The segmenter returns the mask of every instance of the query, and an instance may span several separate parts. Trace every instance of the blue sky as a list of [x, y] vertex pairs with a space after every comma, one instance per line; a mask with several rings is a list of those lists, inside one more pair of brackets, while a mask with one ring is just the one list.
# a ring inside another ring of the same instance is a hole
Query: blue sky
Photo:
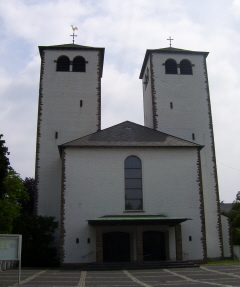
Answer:
[[206, 51], [210, 52], [207, 59], [218, 171], [220, 198], [226, 202], [232, 202], [240, 188], [240, 111], [240, 73], [239, 69], [240, 59], [240, 0], [216, 0], [81, 0], [13, 0], [9, 1], [0, 1], [0, 120], [0, 131], [3, 135], [10, 152], [10, 159], [12, 167], [23, 177], [34, 177], [36, 134], [40, 61], [38, 46], [44, 46], [71, 43], [71, 25], [78, 26], [76, 44], [99, 47], [105, 47], [105, 58], [102, 82], [102, 129], [126, 120], [143, 124], [142, 87], [139, 75], [146, 49], [155, 49], [170, 46], [167, 40], [170, 36], [174, 39], [172, 47], [198, 51]]

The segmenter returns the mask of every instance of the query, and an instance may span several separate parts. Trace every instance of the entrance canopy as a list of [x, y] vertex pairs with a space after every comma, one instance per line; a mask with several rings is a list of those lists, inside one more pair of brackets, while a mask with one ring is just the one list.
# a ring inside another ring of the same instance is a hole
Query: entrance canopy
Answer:
[[89, 224], [95, 226], [113, 226], [140, 225], [163, 225], [174, 226], [179, 224], [187, 220], [191, 220], [190, 218], [174, 217], [169, 217], [161, 215], [151, 215], [143, 216], [139, 215], [135, 216], [126, 216], [113, 215], [109, 216], [105, 216], [93, 219], [88, 221]]

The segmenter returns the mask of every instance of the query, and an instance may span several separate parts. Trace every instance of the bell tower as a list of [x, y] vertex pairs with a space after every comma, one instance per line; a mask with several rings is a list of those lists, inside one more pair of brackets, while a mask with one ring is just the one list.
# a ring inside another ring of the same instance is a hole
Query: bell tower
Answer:
[[41, 66], [39, 96], [38, 121], [36, 155], [36, 178], [37, 190], [35, 206], [36, 213], [40, 215], [53, 216], [60, 222], [61, 184], [61, 161], [58, 146], [59, 145], [100, 130], [101, 118], [101, 80], [103, 67], [104, 53], [104, 48], [97, 48], [71, 44], [65, 45], [49, 46], [40, 46]]
[[220, 211], [219, 206], [219, 197], [213, 129], [208, 81], [206, 61], [208, 54], [207, 52], [199, 52], [177, 49], [170, 46], [169, 48], [158, 49], [154, 50], [147, 50], [145, 56], [140, 76], [143, 84], [144, 120], [145, 126], [161, 131], [204, 146], [201, 151], [202, 183], [204, 198], [204, 210], [207, 244], [207, 254], [208, 258], [221, 258], [223, 254]]

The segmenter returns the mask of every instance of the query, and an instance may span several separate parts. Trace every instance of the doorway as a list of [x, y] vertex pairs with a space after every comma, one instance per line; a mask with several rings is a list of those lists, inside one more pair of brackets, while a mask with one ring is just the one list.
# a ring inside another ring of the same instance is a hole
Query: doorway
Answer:
[[165, 243], [165, 236], [164, 232], [151, 230], [153, 231], [144, 231], [143, 234], [143, 260], [146, 261], [157, 261], [166, 260]]
[[109, 232], [103, 234], [103, 262], [126, 262], [130, 261], [130, 234], [125, 232]]

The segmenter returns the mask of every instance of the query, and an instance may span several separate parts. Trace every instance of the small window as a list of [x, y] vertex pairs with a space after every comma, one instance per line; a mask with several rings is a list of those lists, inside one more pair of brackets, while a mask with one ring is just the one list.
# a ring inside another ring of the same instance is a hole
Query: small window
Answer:
[[73, 67], [72, 71], [75, 72], [85, 72], [86, 68], [85, 70], [86, 63], [84, 58], [80, 56], [78, 56], [74, 58], [73, 61]]
[[172, 59], [168, 59], [167, 61], [166, 59], [165, 66], [165, 73], [168, 74], [177, 74], [177, 65], [176, 61]]
[[188, 60], [182, 60], [180, 63], [180, 74], [187, 75], [192, 75], [192, 65], [190, 61]]
[[148, 67], [144, 78], [144, 82], [145, 90], [147, 86], [149, 81], [149, 69]]
[[142, 210], [143, 208], [142, 195], [142, 168], [141, 161], [138, 157], [134, 156], [130, 156], [126, 158], [124, 166], [125, 170], [125, 209], [128, 210]]
[[62, 56], [58, 58], [57, 63], [57, 71], [69, 71], [70, 63], [70, 61], [68, 57], [66, 56]]

